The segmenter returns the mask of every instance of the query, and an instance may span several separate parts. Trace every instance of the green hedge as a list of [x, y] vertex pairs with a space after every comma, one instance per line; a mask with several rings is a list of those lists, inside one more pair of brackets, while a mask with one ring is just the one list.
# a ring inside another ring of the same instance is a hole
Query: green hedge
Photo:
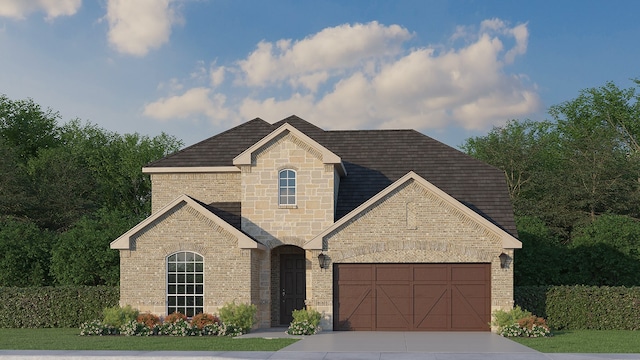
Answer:
[[606, 330], [640, 330], [640, 287], [608, 287], [586, 286], [523, 286], [515, 288], [514, 295], [515, 303], [539, 316], [546, 317], [548, 325], [555, 329], [565, 329], [576, 330], [583, 329]]
[[104, 308], [117, 305], [119, 300], [119, 288], [107, 286], [66, 286], [62, 287], [34, 287], [28, 288], [6, 287], [0, 287], [0, 328], [46, 328], [77, 327], [84, 322], [102, 318], [102, 312]]

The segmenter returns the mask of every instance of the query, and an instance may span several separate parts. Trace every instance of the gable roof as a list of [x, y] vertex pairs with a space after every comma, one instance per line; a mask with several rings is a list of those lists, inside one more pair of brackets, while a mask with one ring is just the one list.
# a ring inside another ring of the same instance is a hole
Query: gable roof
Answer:
[[280, 135], [288, 132], [316, 150], [319, 151], [322, 157], [321, 161], [325, 164], [334, 164], [342, 176], [346, 175], [346, 172], [339, 156], [335, 154], [288, 123], [284, 123], [274, 131], [260, 140], [237, 156], [233, 160], [233, 165], [250, 165], [252, 160], [252, 154], [264, 146], [270, 141]]
[[419, 184], [454, 208], [472, 218], [475, 222], [480, 224], [500, 237], [502, 241], [502, 247], [506, 249], [522, 248], [522, 243], [500, 227], [488, 220], [432, 184], [411, 170], [410, 172], [405, 175], [343, 217], [339, 220], [309, 241], [304, 246], [305, 249], [323, 249], [323, 238], [327, 235], [336, 230], [364, 211], [373, 206], [377, 202], [405, 183], [412, 180]]
[[288, 124], [340, 157], [348, 175], [340, 179], [335, 218], [337, 221], [396, 181], [412, 171], [480, 215], [511, 234], [517, 236], [512, 207], [508, 193], [508, 188], [502, 171], [414, 130], [370, 130], [326, 131], [296, 116], [292, 116], [272, 124], [257, 118], [186, 148], [174, 154], [149, 164], [145, 169], [152, 173], [154, 168], [217, 167], [227, 169], [232, 166], [234, 158], [282, 126]]
[[265, 250], [266, 247], [234, 227], [226, 221], [222, 219], [211, 211], [200, 202], [186, 195], [182, 195], [161, 209], [144, 220], [128, 231], [110, 243], [110, 248], [115, 249], [126, 250], [131, 248], [131, 237], [135, 235], [146, 228], [154, 221], [176, 207], [184, 203], [196, 210], [233, 235], [238, 238], [238, 247], [243, 249], [248, 248], [253, 248]]

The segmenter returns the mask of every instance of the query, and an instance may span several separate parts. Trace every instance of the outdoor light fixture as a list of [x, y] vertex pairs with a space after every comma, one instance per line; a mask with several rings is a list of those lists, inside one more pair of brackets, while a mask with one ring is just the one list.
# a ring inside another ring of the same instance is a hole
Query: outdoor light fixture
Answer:
[[509, 258], [508, 254], [502, 253], [499, 255], [500, 260], [500, 264], [501, 268], [506, 268], [507, 266], [507, 261]]
[[318, 256], [319, 265], [321, 269], [323, 269], [327, 267], [328, 260], [328, 256], [321, 252]]

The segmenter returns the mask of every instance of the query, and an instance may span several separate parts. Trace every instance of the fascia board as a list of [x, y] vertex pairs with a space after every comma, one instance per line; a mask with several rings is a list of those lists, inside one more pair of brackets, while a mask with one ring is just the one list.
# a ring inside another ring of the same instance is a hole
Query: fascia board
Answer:
[[417, 174], [411, 171], [347, 214], [327, 229], [303, 245], [303, 248], [309, 250], [322, 250], [322, 240], [324, 237], [352, 219], [359, 214], [375, 204], [378, 201], [409, 180], [414, 180], [442, 199], [455, 208], [464, 213], [471, 218], [499, 236], [502, 240], [502, 247], [505, 249], [517, 249], [522, 248], [522, 243], [514, 237], [488, 220], [478, 214], [448, 194]]
[[158, 173], [220, 173], [239, 172], [241, 171], [238, 167], [234, 166], [220, 166], [218, 167], [143, 167], [142, 170], [143, 173], [151, 174]]
[[255, 241], [208, 210], [188, 196], [183, 194], [167, 205], [138, 224], [109, 244], [111, 249], [126, 250], [130, 249], [130, 241], [131, 237], [146, 227], [154, 221], [173, 208], [183, 202], [187, 204], [214, 222], [225, 230], [237, 237], [238, 241], [238, 247], [244, 249], [249, 249], [253, 248], [262, 250], [266, 250], [265, 246]]
[[285, 123], [278, 128], [244, 151], [233, 159], [233, 164], [237, 166], [244, 165], [251, 165], [251, 155], [270, 141], [287, 130], [293, 135], [320, 152], [322, 157], [322, 162], [326, 164], [334, 164], [338, 165], [338, 171], [344, 176], [346, 175], [346, 171], [340, 157], [288, 123]]

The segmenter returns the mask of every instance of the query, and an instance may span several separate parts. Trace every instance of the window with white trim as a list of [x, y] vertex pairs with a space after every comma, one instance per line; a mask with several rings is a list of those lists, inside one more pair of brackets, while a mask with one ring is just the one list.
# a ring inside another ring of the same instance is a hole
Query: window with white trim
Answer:
[[279, 187], [278, 198], [279, 196], [278, 205], [296, 205], [296, 171], [289, 169], [284, 169], [279, 172], [278, 180]]
[[203, 312], [204, 284], [203, 257], [197, 253], [189, 252], [178, 252], [167, 257], [167, 314], [179, 312], [190, 317]]

